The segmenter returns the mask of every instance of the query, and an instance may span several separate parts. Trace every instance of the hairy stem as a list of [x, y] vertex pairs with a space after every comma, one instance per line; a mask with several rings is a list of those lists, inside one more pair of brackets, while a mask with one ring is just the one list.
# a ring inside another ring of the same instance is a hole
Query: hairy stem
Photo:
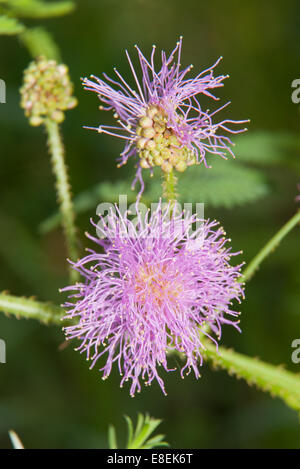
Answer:
[[163, 186], [164, 192], [164, 196], [171, 205], [172, 207], [176, 201], [177, 193], [176, 195], [176, 190], [177, 178], [174, 174], [173, 170], [170, 171], [172, 172], [165, 172], [164, 175], [164, 181]]
[[49, 325], [54, 324], [59, 325], [63, 324], [61, 320], [64, 314], [63, 309], [57, 306], [46, 303], [41, 302], [31, 299], [14, 296], [3, 293], [0, 293], [0, 310], [8, 314], [12, 314], [19, 318], [26, 318], [35, 319], [40, 321], [45, 324]]
[[[202, 351], [205, 360], [211, 363], [214, 367], [226, 370], [229, 374], [246, 380], [249, 385], [254, 385], [263, 391], [268, 392], [273, 396], [281, 398], [290, 407], [300, 412], [300, 376], [276, 366], [222, 347], [216, 350], [215, 345], [206, 340], [202, 336], [201, 340], [205, 346], [205, 351]], [[62, 325], [63, 309], [57, 306], [30, 299], [22, 298], [2, 293], [0, 295], [0, 310], [9, 314], [13, 314], [17, 317], [29, 318], [38, 320], [48, 325], [53, 324]]]
[[224, 369], [231, 375], [245, 379], [249, 385], [254, 385], [263, 391], [268, 392], [274, 397], [279, 397], [290, 407], [300, 412], [300, 376], [276, 366], [266, 363], [255, 358], [250, 357], [222, 347], [217, 352], [215, 346], [205, 341], [206, 350], [203, 357], [215, 367]]
[[[75, 219], [71, 194], [68, 178], [67, 169], [64, 158], [64, 149], [59, 130], [58, 124], [50, 119], [45, 120], [45, 125], [48, 136], [48, 143], [50, 151], [53, 171], [55, 175], [58, 200], [62, 217], [61, 220], [65, 237], [68, 250], [69, 256], [72, 261], [76, 261], [78, 256], [76, 236]], [[78, 278], [78, 273], [74, 270], [70, 268], [70, 274], [71, 280], [75, 282]]]
[[284, 238], [300, 221], [300, 211], [298, 211], [268, 242], [258, 253], [252, 260], [245, 269], [241, 278], [240, 279], [241, 282], [245, 282], [251, 279], [262, 262], [271, 252], [277, 248], [280, 243]]

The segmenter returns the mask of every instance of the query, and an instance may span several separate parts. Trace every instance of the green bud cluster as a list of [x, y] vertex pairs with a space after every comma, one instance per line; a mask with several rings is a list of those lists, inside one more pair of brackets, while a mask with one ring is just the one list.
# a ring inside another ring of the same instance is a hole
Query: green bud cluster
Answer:
[[77, 99], [73, 96], [73, 86], [70, 80], [67, 66], [63, 64], [58, 64], [53, 60], [49, 60], [41, 57], [30, 63], [25, 71], [23, 84], [21, 90], [21, 107], [25, 110], [25, 114], [29, 119], [31, 125], [37, 126], [43, 123], [46, 117], [60, 124], [64, 119], [64, 111], [73, 108], [77, 105]]
[[140, 118], [136, 130], [138, 137], [136, 145], [140, 159], [140, 164], [142, 168], [150, 168], [159, 165], [164, 172], [169, 173], [174, 169], [182, 173], [187, 167], [196, 163], [195, 156], [191, 150], [186, 147], [180, 148], [180, 142], [172, 129], [167, 127], [168, 117], [158, 106], [152, 105], [148, 107], [145, 115]]

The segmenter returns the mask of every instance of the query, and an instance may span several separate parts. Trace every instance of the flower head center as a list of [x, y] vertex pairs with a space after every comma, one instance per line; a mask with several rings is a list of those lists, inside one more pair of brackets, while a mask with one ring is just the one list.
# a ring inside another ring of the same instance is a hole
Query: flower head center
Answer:
[[152, 265], [144, 264], [139, 269], [135, 277], [135, 291], [139, 301], [145, 302], [148, 299], [155, 303], [160, 307], [167, 300], [172, 303], [177, 302], [179, 295], [183, 290], [183, 286], [176, 273], [170, 276], [168, 272], [168, 265]]
[[[137, 142], [137, 148], [140, 159], [140, 164], [142, 168], [148, 168], [156, 166], [160, 166], [163, 171], [169, 173], [174, 168], [178, 171], [183, 172], [189, 166], [195, 164], [196, 161], [194, 153], [187, 147], [182, 145], [173, 129], [168, 124], [168, 117], [164, 110], [157, 105], [151, 105], [146, 109], [146, 114], [139, 119], [136, 129], [136, 133], [138, 137]], [[180, 115], [177, 119], [180, 120]]]

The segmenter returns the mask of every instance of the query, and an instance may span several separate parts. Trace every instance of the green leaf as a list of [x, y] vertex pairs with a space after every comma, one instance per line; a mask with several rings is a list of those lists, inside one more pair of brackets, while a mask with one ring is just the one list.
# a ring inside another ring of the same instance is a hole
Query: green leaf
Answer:
[[164, 435], [158, 434], [158, 435], [154, 437], [149, 439], [144, 445], [142, 449], [151, 449], [158, 446], [161, 447], [167, 447], [170, 445], [166, 442], [162, 441], [164, 437]]
[[112, 449], [116, 449], [118, 448], [117, 444], [115, 428], [111, 425], [110, 424], [108, 432], [108, 436], [109, 448]]
[[[127, 423], [128, 431], [127, 444], [126, 449], [150, 449], [156, 447], [168, 446], [168, 444], [163, 441], [164, 435], [156, 435], [149, 439], [149, 438], [154, 431], [161, 422], [161, 420], [155, 419], [151, 417], [147, 414], [146, 415], [138, 414], [138, 418], [137, 423], [135, 430], [134, 429], [132, 421], [129, 416], [124, 416]], [[110, 426], [108, 436], [110, 449], [116, 449], [117, 447], [115, 430], [114, 427]]]
[[289, 133], [279, 133], [263, 131], [256, 131], [236, 137], [234, 141], [236, 145], [235, 150], [235, 154], [238, 160], [259, 165], [267, 165], [278, 164], [286, 160], [287, 154], [296, 151], [299, 153], [300, 147], [299, 136]]
[[127, 445], [129, 445], [132, 440], [134, 431], [133, 428], [133, 424], [131, 419], [126, 414], [124, 417], [127, 423], [128, 430], [128, 434]]
[[151, 435], [160, 424], [162, 420], [155, 419], [151, 417], [147, 414], [144, 416], [139, 413], [136, 429], [132, 438], [130, 442], [128, 440], [127, 449], [150, 449], [154, 447], [168, 446], [168, 444], [163, 441], [164, 435], [157, 435], [149, 439]]
[[37, 28], [26, 29], [20, 36], [21, 41], [22, 41], [29, 51], [32, 57], [35, 58], [40, 56], [44, 56], [48, 59], [52, 59], [60, 62], [61, 57], [58, 45], [55, 42], [53, 38], [48, 31], [41, 27], [35, 27]]
[[[136, 427], [134, 434], [130, 443], [128, 443], [128, 446], [135, 440], [138, 438], [143, 430], [144, 424], [144, 422], [148, 416], [147, 413], [144, 418], [143, 414], [139, 413], [138, 415]], [[133, 428], [133, 425], [132, 426]]]
[[263, 391], [268, 392], [274, 397], [279, 397], [290, 407], [300, 412], [300, 376], [292, 373], [283, 369], [261, 361], [238, 353], [234, 351], [219, 347], [219, 354], [216, 350], [215, 346], [204, 340], [206, 349], [204, 353], [204, 357], [208, 361], [212, 363], [214, 367], [225, 369], [231, 375], [245, 379], [248, 384], [256, 386]]
[[[182, 203], [189, 202], [210, 204], [215, 207], [224, 207], [228, 208], [256, 201], [268, 194], [269, 188], [261, 171], [240, 165], [236, 162], [215, 160], [212, 169], [207, 169], [202, 166], [189, 168], [185, 173], [179, 175], [178, 190], [179, 195], [178, 199]], [[96, 211], [96, 206], [101, 202], [118, 202], [119, 194], [127, 195], [129, 205], [135, 202], [137, 193], [131, 190], [131, 182], [117, 181], [113, 183], [105, 181], [84, 192], [74, 198], [74, 209], [77, 214], [92, 210]], [[162, 197], [162, 179], [159, 170], [154, 172], [154, 177], [150, 178], [145, 170], [144, 174], [145, 186], [146, 188], [141, 200], [146, 206]], [[44, 234], [57, 227], [60, 222], [60, 215], [56, 213], [40, 223], [39, 231]]]
[[0, 35], [14, 35], [19, 34], [23, 31], [24, 31], [25, 27], [15, 19], [13, 18], [8, 17], [5, 15], [1, 15], [0, 18]]
[[31, 18], [48, 18], [66, 15], [73, 11], [75, 7], [74, 3], [72, 1], [50, 2], [39, 0], [1, 0], [1, 4], [5, 4], [9, 7], [12, 14], [18, 17]]
[[[112, 202], [118, 201], [118, 194], [128, 194], [128, 204], [134, 203], [136, 199], [136, 192], [132, 191], [130, 187], [130, 182], [118, 181], [114, 183], [110, 182], [105, 182], [98, 184], [90, 189], [74, 197], [74, 209], [77, 214], [85, 213], [86, 211], [93, 210], [95, 214], [97, 205], [98, 204], [103, 201]], [[61, 217], [60, 213], [57, 212], [45, 220], [39, 225], [39, 232], [44, 234], [56, 228], [60, 223]]]
[[222, 207], [231, 208], [235, 206], [253, 202], [265, 196], [269, 191], [263, 174], [261, 171], [243, 166], [236, 161], [226, 161], [221, 159], [212, 161], [212, 168], [207, 169], [202, 166], [188, 169], [183, 175], [178, 178], [178, 185], [179, 201], [183, 202], [202, 202], [215, 207]]

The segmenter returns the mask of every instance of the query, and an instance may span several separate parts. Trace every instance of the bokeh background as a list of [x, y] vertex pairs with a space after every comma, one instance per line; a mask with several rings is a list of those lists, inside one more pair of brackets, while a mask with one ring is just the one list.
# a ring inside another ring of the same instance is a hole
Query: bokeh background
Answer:
[[[60, 46], [63, 59], [69, 66], [79, 104], [75, 110], [69, 112], [63, 127], [64, 137], [74, 196], [104, 181], [126, 180], [132, 177], [132, 167], [116, 170], [115, 159], [123, 144], [111, 138], [84, 130], [82, 125], [99, 125], [101, 118], [96, 96], [81, 89], [80, 77], [110, 71], [116, 64], [125, 76], [130, 76], [123, 49], [134, 51], [135, 42], [148, 54], [153, 43], [169, 52], [179, 36], [184, 35], [183, 64], [193, 63], [196, 71], [213, 63], [221, 54], [224, 58], [217, 72], [230, 74], [230, 78], [217, 94], [224, 100], [232, 100], [230, 115], [236, 118], [251, 118], [248, 137], [258, 132], [274, 136], [290, 134], [294, 144], [280, 149], [273, 147], [281, 156], [276, 164], [263, 166], [265, 147], [255, 149], [256, 164], [264, 174], [267, 192], [256, 201], [227, 209], [206, 203], [205, 216], [219, 218], [232, 239], [234, 249], [243, 249], [246, 262], [295, 211], [296, 184], [300, 181], [299, 106], [291, 101], [291, 81], [299, 76], [299, 28], [300, 4], [296, 0], [236, 2], [232, 0], [208, 2], [196, 0], [78, 0], [76, 10], [68, 16], [40, 21], [51, 33]], [[68, 347], [60, 352], [63, 335], [59, 328], [42, 326], [36, 322], [4, 317], [3, 313], [0, 317], [0, 337], [7, 342], [7, 363], [0, 365], [0, 448], [9, 448], [8, 429], [16, 430], [27, 448], [106, 448], [108, 423], [114, 424], [121, 438], [125, 436], [124, 413], [136, 419], [137, 412], [146, 412], [164, 420], [160, 428], [173, 448], [300, 448], [300, 428], [298, 415], [281, 401], [270, 397], [221, 371], [213, 371], [205, 366], [198, 382], [191, 374], [183, 380], [175, 372], [164, 376], [169, 397], [163, 396], [156, 383], [133, 399], [129, 397], [128, 388], [120, 389], [118, 372], [103, 382], [96, 369], [90, 371], [83, 357]], [[23, 71], [30, 61], [28, 51], [16, 37], [0, 36], [0, 77], [7, 82], [7, 104], [0, 104], [1, 182], [0, 223], [0, 288], [17, 295], [34, 295], [41, 300], [64, 301], [57, 289], [68, 283], [66, 268], [64, 240], [60, 228], [41, 233], [41, 224], [57, 211], [54, 184], [43, 129], [30, 127], [19, 106], [19, 91]], [[299, 230], [295, 230], [267, 260], [247, 287], [247, 297], [242, 306], [242, 334], [225, 328], [223, 343], [240, 351], [300, 373], [300, 366], [291, 363], [291, 341], [300, 337], [300, 268]], [[95, 208], [102, 199], [95, 197], [94, 207], [77, 216], [81, 234], [89, 228], [89, 217], [95, 215]], [[37, 24], [32, 19], [27, 24]]]

